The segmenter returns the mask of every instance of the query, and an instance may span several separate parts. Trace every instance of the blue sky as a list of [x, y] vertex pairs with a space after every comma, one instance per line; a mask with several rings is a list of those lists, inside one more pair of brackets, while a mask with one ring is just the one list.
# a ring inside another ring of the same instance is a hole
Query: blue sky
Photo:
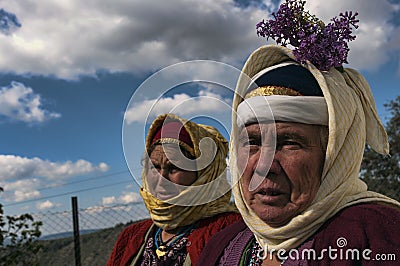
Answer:
[[[78, 196], [81, 208], [131, 202], [140, 200], [137, 184], [129, 171], [124, 155], [122, 136], [125, 112], [132, 96], [137, 96], [133, 111], [130, 156], [130, 168], [136, 177], [140, 176], [140, 158], [143, 151], [146, 109], [158, 92], [164, 92], [167, 88], [153, 88], [142, 95], [134, 94], [141, 85], [160, 69], [189, 60], [212, 60], [240, 68], [252, 50], [268, 42], [255, 34], [255, 23], [267, 18], [271, 10], [275, 10], [277, 1], [191, 1], [183, 0], [161, 1], [87, 1], [67, 0], [61, 1], [3, 0], [0, 6], [0, 126], [0, 184], [5, 190], [0, 197], [7, 213], [13, 213], [70, 210], [70, 196]], [[360, 27], [357, 31], [357, 39], [350, 44], [349, 66], [358, 69], [370, 83], [381, 119], [386, 120], [389, 114], [382, 105], [400, 94], [400, 2], [391, 0], [363, 0], [363, 6], [356, 0], [310, 0], [305, 6], [325, 22], [345, 10], [359, 11]], [[229, 115], [224, 108], [200, 98], [218, 99], [222, 105], [231, 103], [231, 94], [208, 84], [185, 84], [170, 91], [159, 100], [165, 108], [172, 107], [189, 98], [197, 96], [193, 105], [199, 113], [206, 115], [211, 112], [217, 118], [209, 122], [219, 124], [225, 136], [229, 137]], [[191, 118], [194, 114], [193, 110], [181, 113]], [[205, 75], [210, 69], [199, 69], [199, 75]]]

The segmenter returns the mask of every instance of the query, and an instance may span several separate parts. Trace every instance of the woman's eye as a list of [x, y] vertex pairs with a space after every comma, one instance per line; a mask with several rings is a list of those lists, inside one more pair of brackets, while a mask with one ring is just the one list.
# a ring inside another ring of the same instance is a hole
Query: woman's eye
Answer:
[[243, 138], [239, 143], [239, 152], [247, 154], [247, 155], [256, 154], [260, 148], [261, 144], [259, 143], [261, 142], [254, 138]]
[[170, 174], [171, 173], [175, 173], [181, 170], [181, 169], [174, 165], [171, 165], [169, 169]]
[[[283, 141], [280, 146], [283, 147], [291, 149], [296, 149], [301, 148], [301, 144], [299, 142], [293, 141], [287, 140], [289, 141]], [[278, 146], [279, 148], [279, 145]]]
[[258, 147], [259, 143], [257, 140], [251, 139], [247, 139], [249, 140], [246, 140], [242, 142], [242, 146], [252, 146], [257, 145]]

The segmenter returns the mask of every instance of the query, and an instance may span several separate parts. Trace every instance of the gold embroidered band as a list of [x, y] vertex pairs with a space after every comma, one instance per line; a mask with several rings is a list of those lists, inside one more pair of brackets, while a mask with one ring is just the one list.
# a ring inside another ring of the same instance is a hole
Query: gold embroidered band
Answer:
[[267, 85], [269, 86], [265, 86], [259, 87], [251, 91], [250, 93], [246, 94], [245, 99], [247, 99], [256, 96], [266, 96], [277, 95], [296, 96], [303, 96], [299, 92], [292, 89], [280, 86], [275, 86]]

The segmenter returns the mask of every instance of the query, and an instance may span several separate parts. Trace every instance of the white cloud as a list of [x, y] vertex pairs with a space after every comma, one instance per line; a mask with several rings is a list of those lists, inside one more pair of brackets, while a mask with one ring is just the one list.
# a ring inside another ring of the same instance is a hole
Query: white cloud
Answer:
[[[4, 0], [1, 4], [5, 10], [16, 15], [22, 26], [10, 35], [0, 35], [0, 52], [2, 56], [0, 63], [0, 71], [5, 72], [28, 73], [51, 75], [63, 78], [75, 78], [79, 75], [93, 74], [98, 70], [108, 70], [112, 72], [127, 71], [138, 73], [152, 71], [177, 62], [195, 59], [207, 59], [218, 60], [233, 64], [240, 64], [250, 52], [267, 41], [255, 34], [255, 23], [267, 18], [270, 12], [254, 6], [240, 8], [233, 0], [205, 1], [192, 0], [148, 1], [136, 0], [128, 1], [116, 0], [111, 2], [103, 0], [95, 1], [80, 1], [76, 0], [62, 1]], [[305, 5], [313, 13], [327, 21], [341, 12], [348, 10], [358, 10], [361, 22], [360, 37], [352, 44], [351, 61], [354, 66], [368, 69], [384, 64], [391, 49], [386, 46], [395, 32], [393, 25], [389, 25], [388, 21], [398, 5], [388, 1], [364, 0], [362, 7], [357, 1], [339, 0], [330, 1], [312, 0]], [[363, 55], [372, 53], [378, 54], [370, 60]], [[263, 5], [273, 7], [272, 1], [266, 0]], [[360, 58], [367, 60], [367, 64], [363, 63]], [[374, 29], [383, 29], [382, 33]]]
[[90, 207], [84, 210], [84, 213], [89, 214], [94, 214], [101, 213], [105, 210], [107, 210], [107, 207], [101, 206], [93, 206], [91, 207]]
[[50, 119], [58, 118], [62, 115], [52, 112], [42, 109], [42, 101], [41, 97], [33, 92], [32, 88], [27, 87], [23, 84], [18, 82], [13, 82], [8, 86], [0, 87], [0, 115], [9, 119], [13, 121], [21, 121], [29, 123], [38, 123], [46, 121]]
[[133, 220], [138, 220], [150, 217], [149, 216], [148, 212], [143, 204], [131, 204], [127, 205], [103, 206], [93, 206], [80, 211], [80, 215], [89, 218], [93, 221], [96, 221], [96, 223], [91, 223], [88, 228], [106, 228], [115, 226], [116, 222], [116, 216], [118, 219], [117, 223], [126, 223]]
[[98, 167], [99, 171], [104, 172], [108, 171], [109, 169], [109, 167], [106, 163], [102, 162], [98, 165], [97, 169]]
[[4, 183], [4, 190], [6, 191], [20, 189], [29, 189], [37, 187], [40, 183], [40, 180], [37, 178], [28, 178], [30, 179], [16, 180], [18, 181]]
[[8, 182], [2, 182], [2, 186], [4, 189], [4, 195], [1, 196], [7, 201], [13, 201], [17, 202], [39, 198], [41, 195], [40, 191], [37, 190], [41, 183], [39, 179], [35, 178], [28, 179], [20, 180]]
[[140, 194], [134, 192], [130, 192], [124, 191], [118, 198], [114, 196], [104, 197], [102, 199], [102, 205], [122, 204], [126, 204], [138, 202], [142, 200]]
[[145, 100], [140, 105], [135, 105], [128, 109], [125, 114], [125, 119], [129, 125], [131, 122], [142, 122], [146, 120], [152, 107], [154, 107], [153, 112], [159, 114], [171, 112], [172, 108], [182, 102], [191, 98], [188, 94], [177, 94], [172, 97], [168, 97], [159, 99]]
[[29, 158], [12, 155], [0, 155], [0, 180], [4, 181], [7, 180], [11, 180], [28, 179], [34, 177], [44, 177], [50, 179], [59, 179], [86, 174], [98, 171], [103, 172], [107, 171], [109, 167], [105, 163], [101, 163], [97, 166], [85, 160], [80, 159], [74, 162], [70, 161], [64, 162], [53, 162], [35, 157], [33, 158]]
[[125, 121], [129, 124], [136, 122], [143, 122], [147, 119], [152, 120], [158, 115], [166, 113], [172, 113], [183, 116], [188, 116], [193, 114], [200, 115], [213, 114], [226, 111], [227, 106], [230, 106], [230, 99], [226, 99], [216, 93], [209, 91], [203, 90], [199, 92], [197, 98], [184, 93], [176, 94], [171, 97], [165, 97], [158, 99], [145, 100], [140, 103], [136, 103], [128, 108], [125, 114]]
[[231, 0], [214, 1], [182, 0], [160, 1], [156, 0], [144, 1], [140, 0], [126, 1], [119, 0], [113, 1], [41, 1], [23, 0], [19, 1], [5, 0], [1, 4], [5, 10], [16, 15], [22, 26], [8, 36], [0, 35], [0, 52], [2, 56], [0, 63], [0, 72], [32, 73], [55, 76], [65, 78], [75, 78], [81, 74], [93, 74], [98, 70], [143, 72], [152, 71], [173, 63], [194, 59], [207, 59], [220, 60], [230, 63], [238, 63], [252, 50], [266, 41], [255, 35], [255, 25], [267, 12], [251, 7], [242, 10]]
[[48, 200], [45, 200], [47, 201], [37, 203], [36, 206], [37, 209], [42, 210], [54, 208], [55, 207], [60, 205], [58, 204], [56, 204]]
[[108, 171], [109, 167], [106, 163], [101, 163], [97, 166], [85, 160], [79, 160], [75, 162], [68, 161], [66, 162], [53, 162], [35, 157], [36, 158], [29, 158], [11, 155], [0, 155], [0, 181], [1, 185], [4, 189], [4, 193], [2, 193], [2, 198], [8, 202], [18, 202], [40, 198], [42, 196], [40, 191], [47, 186], [49, 182], [54, 182], [63, 179], [95, 172], [104, 172]]
[[136, 202], [138, 202], [142, 200], [141, 196], [137, 193], [133, 192], [125, 192], [118, 198], [119, 202], [126, 204]]
[[20, 202], [26, 200], [32, 199], [40, 197], [40, 192], [36, 190], [27, 191], [15, 190], [14, 193], [14, 201], [16, 202]]
[[108, 205], [112, 204], [116, 202], [116, 200], [115, 196], [112, 196], [108, 197], [103, 197], [102, 200], [102, 204], [104, 205]]

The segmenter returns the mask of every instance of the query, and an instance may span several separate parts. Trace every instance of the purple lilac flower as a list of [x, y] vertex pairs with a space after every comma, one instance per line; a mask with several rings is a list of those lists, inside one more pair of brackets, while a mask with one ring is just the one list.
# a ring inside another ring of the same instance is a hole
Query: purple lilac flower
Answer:
[[355, 19], [358, 13], [347, 12], [339, 14], [339, 18], [334, 17], [327, 26], [315, 16], [304, 10], [305, 1], [293, 0], [287, 0], [282, 4], [277, 12], [272, 13], [273, 19], [266, 21], [263, 20], [256, 25], [257, 33], [260, 36], [274, 39], [279, 44], [283, 46], [289, 44], [295, 47], [293, 53], [298, 61], [302, 63], [309, 61], [322, 71], [326, 71], [333, 67], [341, 68], [342, 64], [347, 62], [347, 58], [349, 50], [347, 42], [354, 40], [356, 38], [352, 33], [352, 28], [357, 29], [359, 20]]

